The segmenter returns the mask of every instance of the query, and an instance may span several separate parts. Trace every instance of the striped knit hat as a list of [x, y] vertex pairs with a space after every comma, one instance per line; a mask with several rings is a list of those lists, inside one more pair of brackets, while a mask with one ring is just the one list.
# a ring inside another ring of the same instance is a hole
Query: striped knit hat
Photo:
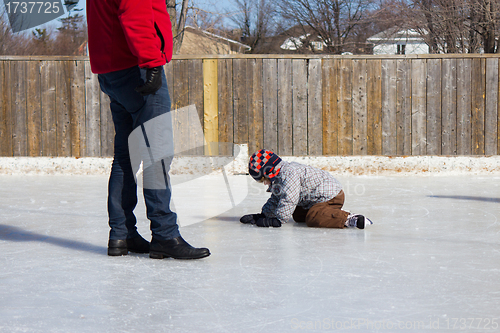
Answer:
[[280, 169], [275, 169], [276, 166], [281, 162], [281, 158], [277, 155], [271, 151], [262, 149], [252, 155], [250, 159], [249, 166], [249, 172], [252, 177], [257, 181], [261, 180], [264, 175], [272, 181], [273, 181], [275, 176], [279, 173]]

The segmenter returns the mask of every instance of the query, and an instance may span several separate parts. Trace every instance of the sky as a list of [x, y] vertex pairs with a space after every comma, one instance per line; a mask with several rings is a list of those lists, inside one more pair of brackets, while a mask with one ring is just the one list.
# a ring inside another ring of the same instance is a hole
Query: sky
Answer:
[[[235, 5], [234, 7], [235, 0], [190, 0], [189, 3], [190, 6], [194, 5], [199, 8], [204, 9], [210, 12], [221, 13], [235, 11]], [[61, 25], [59, 20], [61, 17], [57, 18], [45, 24], [37, 27], [39, 28], [42, 27], [56, 28]], [[86, 0], [80, 0], [76, 8], [84, 9], [80, 12], [85, 15], [86, 8]], [[230, 24], [229, 19], [227, 24]], [[177, 0], [178, 2], [181, 0]]]
[[[189, 0], [189, 6], [195, 5], [197, 7], [204, 9], [208, 11], [219, 12], [229, 11], [233, 11], [235, 7], [234, 6], [235, 0]], [[78, 8], [83, 8], [85, 12], [86, 4], [86, 0], [79, 0]], [[177, 0], [178, 4], [181, 0]]]

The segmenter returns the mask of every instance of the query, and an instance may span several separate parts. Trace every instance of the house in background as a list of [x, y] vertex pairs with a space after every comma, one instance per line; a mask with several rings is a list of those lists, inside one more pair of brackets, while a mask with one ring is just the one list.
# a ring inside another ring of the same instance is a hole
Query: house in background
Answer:
[[251, 49], [248, 45], [243, 44], [237, 41], [214, 34], [209, 32], [192, 27], [185, 26], [183, 41], [178, 55], [190, 55], [213, 54], [241, 54], [247, 52]]
[[[261, 40], [252, 52], [256, 54], [332, 54], [332, 49], [328, 47], [325, 41], [319, 33], [310, 27], [304, 26], [296, 25], [283, 32], [276, 35], [264, 38]], [[346, 40], [341, 54], [371, 54], [371, 44], [368, 48], [364, 40], [363, 43], [359, 43], [355, 40]]]
[[306, 54], [325, 53], [327, 52], [326, 45], [319, 35], [312, 29], [308, 27], [302, 27], [297, 25], [277, 35], [263, 38], [253, 51], [253, 53], [260, 54]]
[[429, 54], [429, 47], [425, 42], [424, 38], [416, 30], [410, 29], [402, 29], [398, 27], [394, 27], [381, 32], [367, 39], [367, 42], [373, 44], [373, 54], [377, 55], [388, 54]]

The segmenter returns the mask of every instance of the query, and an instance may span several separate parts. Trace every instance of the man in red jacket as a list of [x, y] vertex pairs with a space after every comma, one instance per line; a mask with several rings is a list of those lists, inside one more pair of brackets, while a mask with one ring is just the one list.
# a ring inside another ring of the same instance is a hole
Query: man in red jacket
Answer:
[[[143, 191], [147, 210], [147, 216], [151, 223], [152, 241], [150, 243], [140, 236], [136, 227], [136, 218], [133, 211], [137, 203], [137, 188], [130, 158], [129, 144], [129, 135], [137, 128], [143, 132], [148, 151], [153, 149], [146, 133], [144, 124], [153, 119], [155, 123], [170, 111], [171, 104], [163, 66], [166, 62], [171, 60], [173, 39], [169, 17], [164, 0], [87, 0], [88, 44], [92, 71], [98, 75], [101, 90], [110, 97], [110, 104], [115, 130], [114, 157], [109, 181], [108, 198], [108, 208], [110, 231], [108, 247], [108, 255], [113, 256], [125, 255], [129, 252], [150, 253], [151, 258], [197, 259], [209, 256], [210, 252], [205, 248], [194, 248], [181, 237], [178, 228], [176, 214], [170, 210], [170, 202], [171, 194], [168, 181], [168, 171], [171, 158], [164, 158], [156, 162], [149, 170], [161, 171], [152, 175], [157, 179], [160, 174], [164, 186], [144, 187]], [[148, 170], [144, 169], [144, 176], [146, 180]]]

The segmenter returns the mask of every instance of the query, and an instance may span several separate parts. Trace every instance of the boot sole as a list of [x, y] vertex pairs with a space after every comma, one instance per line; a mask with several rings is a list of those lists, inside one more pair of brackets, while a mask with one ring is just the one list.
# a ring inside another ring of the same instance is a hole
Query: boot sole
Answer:
[[211, 254], [209, 253], [207, 253], [199, 256], [193, 257], [177, 257], [169, 255], [164, 253], [158, 252], [150, 252], [150, 253], [149, 257], [152, 259], [162, 259], [166, 258], [181, 259], [187, 260], [194, 259], [199, 259], [207, 257]]
[[146, 250], [138, 250], [128, 249], [129, 253], [130, 252], [141, 254], [144, 254], [149, 253], [149, 250], [145, 251]]
[[121, 256], [126, 255], [128, 254], [128, 250], [125, 248], [108, 248], [108, 256]]

